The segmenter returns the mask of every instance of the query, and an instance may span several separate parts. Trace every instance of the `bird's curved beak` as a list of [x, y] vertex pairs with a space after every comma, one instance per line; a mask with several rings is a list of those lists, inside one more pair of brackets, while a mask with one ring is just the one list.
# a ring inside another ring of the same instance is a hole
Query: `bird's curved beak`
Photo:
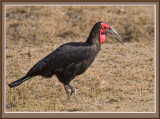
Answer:
[[119, 34], [118, 34], [112, 26], [109, 26], [111, 27], [107, 30], [105, 30], [105, 34], [108, 34], [113, 37], [116, 38], [119, 42], [123, 43], [123, 41]]

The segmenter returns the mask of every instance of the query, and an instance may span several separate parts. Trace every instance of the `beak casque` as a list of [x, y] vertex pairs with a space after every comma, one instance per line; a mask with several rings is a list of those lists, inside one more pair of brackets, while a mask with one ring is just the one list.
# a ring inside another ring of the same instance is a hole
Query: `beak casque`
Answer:
[[108, 34], [113, 37], [116, 38], [119, 42], [123, 43], [123, 41], [119, 34], [118, 34], [112, 26], [109, 26], [111, 27], [107, 30], [105, 30], [105, 34]]

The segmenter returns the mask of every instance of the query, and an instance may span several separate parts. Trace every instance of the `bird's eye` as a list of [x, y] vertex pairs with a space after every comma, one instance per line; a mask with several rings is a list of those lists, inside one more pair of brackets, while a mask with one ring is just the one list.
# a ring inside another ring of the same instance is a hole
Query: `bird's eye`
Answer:
[[109, 27], [110, 26], [106, 26], [105, 30], [106, 28], [108, 31]]

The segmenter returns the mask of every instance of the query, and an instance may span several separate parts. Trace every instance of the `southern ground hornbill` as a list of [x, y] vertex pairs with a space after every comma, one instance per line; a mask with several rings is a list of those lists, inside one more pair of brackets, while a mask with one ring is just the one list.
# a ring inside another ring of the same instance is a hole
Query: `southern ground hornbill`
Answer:
[[[54, 51], [41, 60], [32, 67], [25, 76], [10, 84], [9, 85], [10, 88], [17, 86], [23, 82], [34, 76], [36, 76], [40, 75], [44, 77], [49, 78], [53, 76], [54, 75], [56, 75], [58, 79], [61, 83], [63, 83], [65, 90], [67, 94], [67, 100], [71, 100], [70, 98], [73, 93], [76, 100], [77, 100], [76, 91], [76, 90], [71, 84], [70, 86], [70, 81], [74, 79], [77, 75], [84, 73], [94, 60], [101, 48], [101, 44], [105, 41], [105, 35], [109, 34], [110, 35], [114, 37], [119, 41], [122, 42], [122, 40], [118, 33], [114, 30], [112, 26], [109, 25], [104, 22], [97, 22], [93, 27], [86, 41], [87, 42], [71, 42], [63, 45], [59, 47]], [[71, 91], [68, 90], [70, 89]]]

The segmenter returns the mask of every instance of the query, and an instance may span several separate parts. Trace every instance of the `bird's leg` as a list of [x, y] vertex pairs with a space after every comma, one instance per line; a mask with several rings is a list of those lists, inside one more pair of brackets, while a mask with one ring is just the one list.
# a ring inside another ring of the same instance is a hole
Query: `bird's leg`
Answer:
[[64, 85], [65, 90], [67, 95], [67, 102], [68, 100], [71, 101], [70, 94], [68, 87], [68, 85]]
[[77, 102], [78, 102], [76, 89], [71, 85], [69, 84], [68, 86], [71, 90], [70, 97], [74, 92], [74, 96]]

